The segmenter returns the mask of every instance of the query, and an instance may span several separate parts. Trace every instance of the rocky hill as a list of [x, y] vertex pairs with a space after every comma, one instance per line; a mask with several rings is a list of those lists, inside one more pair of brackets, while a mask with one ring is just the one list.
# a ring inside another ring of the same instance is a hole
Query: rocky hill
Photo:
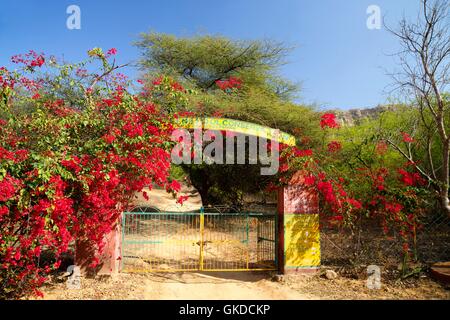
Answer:
[[330, 110], [330, 112], [335, 113], [337, 117], [341, 124], [345, 126], [351, 126], [355, 125], [359, 123], [365, 119], [374, 119], [378, 117], [381, 113], [385, 111], [394, 110], [396, 106], [390, 105], [387, 106], [381, 105], [373, 108], [357, 109], [352, 109], [344, 111], [342, 110]]

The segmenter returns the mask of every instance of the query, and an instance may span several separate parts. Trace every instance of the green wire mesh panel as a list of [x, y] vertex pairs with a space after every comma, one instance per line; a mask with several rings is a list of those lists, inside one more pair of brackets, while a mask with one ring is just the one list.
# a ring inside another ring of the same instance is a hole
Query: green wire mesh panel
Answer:
[[182, 271], [197, 270], [200, 251], [200, 246], [199, 219], [198, 214], [148, 213], [124, 213], [122, 251], [123, 271], [163, 271], [167, 270], [176, 271]]
[[150, 210], [139, 210], [139, 212], [125, 212], [123, 216], [122, 271], [138, 272], [155, 271], [189, 271], [202, 270], [219, 271], [272, 270], [276, 269], [276, 238], [276, 215], [237, 213], [183, 213], [161, 212], [144, 212]]
[[271, 269], [275, 269], [275, 215], [263, 215], [240, 213], [223, 213], [217, 214], [205, 213], [204, 221], [203, 246], [203, 270], [212, 270], [223, 271]]
[[248, 269], [249, 251], [250, 251], [248, 237], [247, 216], [236, 214], [214, 214], [205, 214], [205, 221], [203, 239], [203, 252], [204, 250], [203, 267], [204, 270], [227, 270]]

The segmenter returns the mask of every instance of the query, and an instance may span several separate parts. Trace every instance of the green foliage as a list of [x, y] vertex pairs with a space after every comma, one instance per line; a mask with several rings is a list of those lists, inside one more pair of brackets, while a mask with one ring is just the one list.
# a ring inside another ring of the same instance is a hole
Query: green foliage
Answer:
[[170, 177], [169, 175], [170, 180], [172, 180], [183, 181], [186, 176], [186, 174], [182, 167], [177, 165], [172, 164], [169, 171]]

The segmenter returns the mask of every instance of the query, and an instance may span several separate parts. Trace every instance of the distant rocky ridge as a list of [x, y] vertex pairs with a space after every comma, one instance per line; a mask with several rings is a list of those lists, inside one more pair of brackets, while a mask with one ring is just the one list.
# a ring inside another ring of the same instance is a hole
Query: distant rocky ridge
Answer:
[[351, 126], [356, 125], [360, 123], [366, 119], [376, 119], [382, 112], [387, 111], [392, 111], [397, 107], [393, 105], [380, 105], [373, 108], [355, 109], [345, 110], [347, 111], [339, 110], [331, 110], [327, 111], [335, 114], [341, 125], [346, 126]]

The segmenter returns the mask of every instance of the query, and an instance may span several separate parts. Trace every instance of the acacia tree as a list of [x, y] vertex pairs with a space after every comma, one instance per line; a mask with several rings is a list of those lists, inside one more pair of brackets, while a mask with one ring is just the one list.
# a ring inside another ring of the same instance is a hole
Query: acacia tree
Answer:
[[288, 97], [296, 90], [296, 86], [274, 75], [273, 71], [279, 66], [283, 64], [286, 56], [290, 49], [279, 43], [271, 41], [236, 41], [225, 37], [204, 35], [187, 38], [178, 38], [172, 35], [152, 32], [141, 34], [140, 40], [135, 44], [141, 49], [143, 56], [140, 63], [144, 70], [151, 73], [162, 73], [175, 76], [192, 83], [198, 88], [205, 90], [215, 89], [218, 81], [226, 80], [231, 76], [238, 76], [243, 79], [246, 84], [250, 83], [268, 88], [281, 97]]
[[388, 138], [387, 141], [411, 163], [429, 182], [437, 192], [443, 211], [450, 215], [449, 187], [449, 177], [450, 137], [448, 129], [450, 125], [448, 92], [450, 81], [449, 73], [450, 63], [450, 2], [446, 0], [422, 0], [421, 12], [417, 20], [413, 22], [402, 19], [397, 30], [388, 29], [399, 39], [403, 50], [397, 54], [401, 70], [392, 75], [399, 89], [413, 99], [420, 116], [413, 131], [422, 135], [421, 139], [424, 143], [422, 147], [425, 155], [424, 159], [416, 159], [412, 150], [415, 139], [402, 132], [404, 145]]
[[[297, 90], [297, 86], [277, 75], [277, 68], [285, 62], [285, 57], [289, 50], [285, 45], [271, 41], [250, 40], [244, 41], [234, 40], [220, 36], [203, 35], [190, 37], [177, 37], [172, 35], [151, 32], [142, 34], [136, 45], [142, 52], [140, 65], [145, 74], [148, 91], [155, 93], [155, 85], [160, 86], [161, 74], [167, 75], [183, 84], [191, 93], [187, 104], [177, 104], [175, 110], [193, 112], [198, 116], [219, 116], [257, 123], [265, 126], [274, 127], [295, 134], [294, 129], [301, 128], [302, 136], [316, 129], [314, 123], [319, 117], [309, 108], [293, 104], [292, 100]], [[193, 184], [199, 191], [205, 203], [238, 203], [245, 192], [258, 192], [264, 189], [269, 179], [260, 176], [258, 168], [244, 165], [222, 166], [196, 165], [182, 166], [190, 176]], [[243, 172], [247, 173], [247, 179], [241, 179]]]

